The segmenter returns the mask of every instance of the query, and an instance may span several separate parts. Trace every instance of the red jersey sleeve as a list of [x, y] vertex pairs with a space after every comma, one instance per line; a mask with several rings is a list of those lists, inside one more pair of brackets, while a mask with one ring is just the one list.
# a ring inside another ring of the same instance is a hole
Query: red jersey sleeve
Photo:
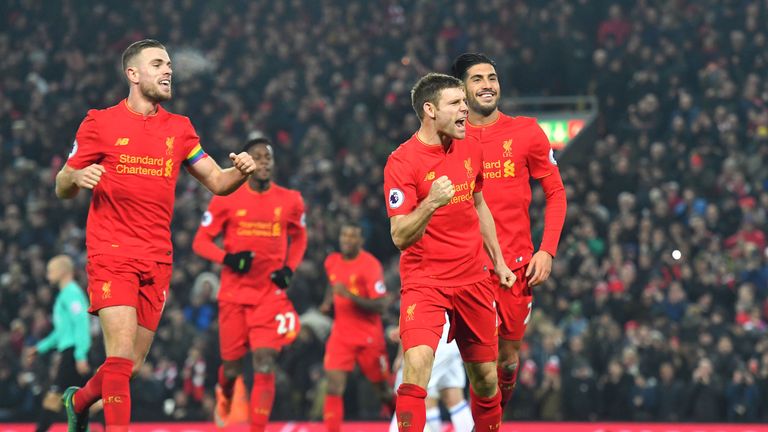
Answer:
[[418, 203], [416, 185], [416, 181], [409, 165], [402, 159], [393, 153], [387, 162], [384, 172], [384, 192], [387, 205], [387, 209], [388, 217], [399, 215], [406, 215], [410, 213], [417, 207]]
[[307, 246], [306, 219], [304, 201], [300, 194], [297, 191], [296, 196], [297, 198], [287, 221], [287, 232], [290, 240], [289, 247], [286, 259], [286, 265], [293, 270], [297, 268], [304, 256]]
[[98, 126], [94, 115], [96, 110], [90, 110], [76, 132], [76, 137], [66, 163], [73, 169], [82, 169], [94, 163], [100, 162], [103, 157], [103, 150], [100, 144]]
[[551, 145], [542, 129], [534, 122], [534, 135], [528, 153], [528, 161], [531, 177], [539, 180], [543, 188], [546, 197], [544, 230], [541, 244], [539, 249], [547, 252], [554, 257], [556, 253], [566, 214], [567, 208], [566, 195]]
[[217, 263], [222, 263], [227, 252], [217, 245], [214, 240], [223, 230], [227, 221], [228, 211], [223, 201], [216, 196], [214, 196], [202, 218], [200, 225], [193, 241], [193, 251], [202, 257]]
[[367, 278], [367, 284], [366, 288], [369, 299], [374, 299], [382, 297], [386, 294], [386, 286], [384, 282], [382, 265], [377, 260], [373, 259], [369, 266], [369, 274]]
[[199, 137], [189, 119], [187, 117], [186, 122], [187, 122], [185, 132], [183, 136], [184, 138], [184, 147], [186, 155], [185, 157], [184, 164], [188, 166], [193, 165], [200, 160], [208, 157], [207, 153], [202, 149]]
[[557, 169], [553, 151], [546, 135], [539, 125], [533, 120], [532, 130], [532, 136], [528, 153], [528, 164], [531, 177], [538, 179], [553, 174]]

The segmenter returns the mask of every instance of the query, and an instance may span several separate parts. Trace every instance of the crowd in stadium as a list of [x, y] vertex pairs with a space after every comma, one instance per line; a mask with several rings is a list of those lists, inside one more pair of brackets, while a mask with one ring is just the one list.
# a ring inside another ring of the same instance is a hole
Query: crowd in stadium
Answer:
[[[465, 51], [484, 52], [496, 60], [505, 97], [590, 94], [599, 98], [598, 139], [577, 150], [591, 157], [560, 164], [570, 206], [550, 281], [535, 289], [533, 314], [522, 353], [522, 369], [507, 420], [768, 421], [768, 103], [768, 3], [756, 0], [636, 1], [579, 0], [454, 2], [348, 1], [221, 2], [163, 1], [152, 7], [137, 3], [48, 2], [12, 0], [0, 4], [3, 29], [0, 38], [0, 421], [32, 420], [49, 378], [50, 358], [28, 359], [23, 352], [47, 334], [56, 289], [45, 281], [45, 262], [61, 252], [74, 257], [84, 287], [86, 192], [69, 202], [55, 199], [52, 180], [64, 162], [79, 123], [89, 108], [111, 106], [127, 95], [117, 62], [123, 49], [134, 40], [152, 36], [167, 45], [174, 63], [175, 95], [165, 108], [192, 118], [204, 148], [224, 166], [227, 153], [238, 150], [255, 130], [274, 140], [278, 183], [301, 191], [306, 203], [309, 247], [288, 291], [304, 324], [297, 340], [280, 355], [274, 419], [320, 419], [324, 392], [322, 357], [331, 321], [317, 311], [327, 284], [321, 263], [337, 246], [339, 227], [347, 219], [362, 223], [368, 249], [384, 263], [388, 288], [396, 298], [398, 252], [390, 240], [382, 189], [382, 171], [387, 155], [419, 127], [407, 93], [417, 78], [429, 71], [448, 72], [452, 58]], [[211, 195], [190, 176], [181, 175], [173, 229], [175, 259], [171, 293], [153, 350], [133, 383], [134, 420], [210, 420], [218, 365], [215, 297], [218, 269], [192, 253], [191, 242]], [[355, 397], [368, 385], [361, 380], [347, 386], [347, 419], [378, 419], [379, 408]], [[540, 238], [544, 197], [536, 186], [532, 209], [534, 238]], [[102, 362], [101, 338], [95, 325], [92, 365]], [[384, 317], [387, 325], [397, 322], [397, 301]]]

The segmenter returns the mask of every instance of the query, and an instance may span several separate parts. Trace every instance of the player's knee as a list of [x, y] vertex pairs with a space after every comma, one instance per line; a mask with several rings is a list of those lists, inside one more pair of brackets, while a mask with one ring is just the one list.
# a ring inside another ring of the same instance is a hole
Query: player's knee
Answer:
[[256, 350], [253, 354], [253, 366], [254, 372], [262, 374], [267, 373], [274, 373], [275, 367], [277, 352], [273, 350]]
[[506, 364], [517, 363], [518, 361], [519, 354], [515, 342], [509, 341], [500, 340], [499, 349], [499, 363], [503, 368]]
[[223, 366], [224, 376], [229, 380], [237, 379], [236, 378], [241, 375], [242, 371], [242, 365], [240, 360], [235, 361], [224, 361]]
[[490, 397], [494, 395], [498, 384], [498, 378], [496, 369], [486, 368], [482, 368], [476, 371], [472, 375], [473, 379], [472, 388], [477, 395], [483, 397]]
[[344, 381], [329, 375], [327, 385], [327, 393], [331, 395], [339, 396], [343, 394], [345, 385]]

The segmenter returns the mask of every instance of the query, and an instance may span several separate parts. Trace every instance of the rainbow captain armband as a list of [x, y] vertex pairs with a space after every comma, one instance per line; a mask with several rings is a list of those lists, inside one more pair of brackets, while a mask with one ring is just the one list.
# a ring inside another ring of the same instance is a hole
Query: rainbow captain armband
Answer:
[[200, 160], [209, 156], [205, 153], [200, 144], [198, 143], [188, 154], [185, 159], [185, 163], [191, 166]]

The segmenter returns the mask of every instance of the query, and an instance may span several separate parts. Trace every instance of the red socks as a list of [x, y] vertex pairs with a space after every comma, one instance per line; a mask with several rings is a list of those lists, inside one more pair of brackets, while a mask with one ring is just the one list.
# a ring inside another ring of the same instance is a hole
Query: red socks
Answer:
[[475, 422], [475, 430], [478, 432], [495, 432], [499, 430], [502, 416], [501, 401], [501, 394], [498, 390], [495, 395], [487, 398], [479, 397], [470, 389], [471, 412]]
[[233, 395], [234, 391], [234, 387], [236, 380], [227, 378], [224, 373], [224, 367], [220, 366], [218, 370], [218, 383], [221, 388], [223, 393], [226, 398], [231, 399]]
[[497, 368], [499, 390], [501, 394], [501, 405], [502, 411], [513, 395], [516, 383], [519, 367], [517, 364], [513, 372], [508, 371], [502, 367]]
[[325, 399], [324, 408], [323, 419], [327, 432], [340, 432], [344, 414], [343, 400], [342, 396], [327, 394]]
[[130, 381], [133, 365], [133, 361], [128, 359], [117, 357], [108, 357], [101, 368], [103, 375], [102, 382], [101, 397], [103, 401], [105, 422], [108, 432], [126, 431], [130, 422], [131, 408], [129, 379]]
[[104, 364], [96, 370], [96, 372], [87, 382], [82, 388], [75, 392], [73, 399], [75, 412], [79, 414], [90, 408], [91, 405], [101, 398], [102, 390], [102, 382], [104, 374]]
[[251, 432], [263, 432], [269, 419], [275, 396], [275, 378], [274, 373], [255, 373], [254, 377], [250, 400], [251, 416]]
[[426, 416], [425, 399], [427, 395], [426, 390], [418, 385], [402, 383], [397, 390], [396, 407], [397, 424], [399, 432], [423, 432], [426, 424]]

